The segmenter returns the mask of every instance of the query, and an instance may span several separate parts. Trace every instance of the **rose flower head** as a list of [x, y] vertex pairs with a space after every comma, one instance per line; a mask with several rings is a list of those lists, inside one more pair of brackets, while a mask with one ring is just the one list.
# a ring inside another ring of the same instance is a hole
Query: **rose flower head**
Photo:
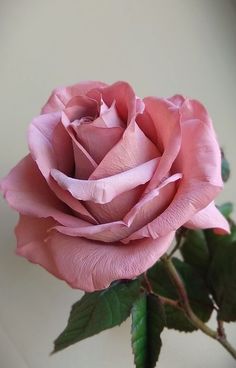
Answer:
[[51, 273], [75, 288], [90, 291], [106, 288], [115, 280], [135, 278], [153, 265], [169, 248], [176, 232], [182, 226], [193, 229], [215, 228], [219, 232], [224, 233], [229, 231], [228, 223], [214, 205], [214, 199], [222, 188], [220, 150], [210, 117], [200, 102], [177, 95], [167, 99], [154, 97], [138, 98], [129, 83], [119, 82], [109, 85], [99, 82], [84, 82], [68, 87], [55, 89], [39, 115], [30, 124], [28, 134], [29, 154], [19, 162], [1, 182], [1, 190], [10, 206], [20, 213], [20, 218], [16, 229], [17, 253], [32, 262], [41, 265]]

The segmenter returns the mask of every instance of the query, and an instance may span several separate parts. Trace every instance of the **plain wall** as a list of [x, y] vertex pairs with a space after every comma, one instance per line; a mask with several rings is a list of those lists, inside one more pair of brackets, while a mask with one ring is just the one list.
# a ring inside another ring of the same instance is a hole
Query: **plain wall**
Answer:
[[[31, 119], [35, 116], [53, 88], [59, 85], [67, 85], [86, 79], [99, 79], [109, 83], [120, 79], [129, 81], [141, 97], [148, 95], [168, 96], [179, 93], [201, 100], [207, 107], [213, 119], [220, 143], [224, 147], [233, 169], [232, 176], [219, 200], [234, 200], [236, 179], [235, 137], [236, 129], [235, 115], [236, 101], [236, 2], [225, 0], [82, 0], [0, 0], [0, 103], [1, 109], [0, 138], [1, 176], [5, 175], [12, 166], [27, 152], [26, 129]], [[133, 367], [133, 359], [130, 346], [130, 322], [82, 342], [50, 358], [53, 340], [65, 326], [71, 304], [82, 295], [41, 269], [14, 255], [15, 242], [13, 228], [18, 218], [1, 199], [0, 290], [0, 368], [87, 368], [91, 367], [104, 368]], [[234, 362], [218, 344], [199, 332], [187, 334], [167, 330], [163, 335], [163, 347], [158, 367], [227, 368], [234, 367]], [[227, 327], [228, 337], [236, 344], [236, 327], [232, 324]]]

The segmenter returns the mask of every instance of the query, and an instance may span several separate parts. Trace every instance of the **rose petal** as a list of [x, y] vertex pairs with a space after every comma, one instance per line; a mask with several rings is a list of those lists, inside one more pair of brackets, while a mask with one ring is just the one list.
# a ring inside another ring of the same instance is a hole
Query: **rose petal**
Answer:
[[198, 180], [202, 182], [208, 183], [221, 188], [223, 184], [221, 176], [221, 155], [219, 145], [217, 141], [215, 133], [213, 129], [211, 120], [205, 108], [198, 101], [192, 100], [186, 100], [184, 104], [182, 105], [180, 110], [181, 116], [181, 122], [182, 140], [181, 149], [177, 158], [174, 164], [174, 170], [176, 170], [183, 173], [187, 180]]
[[[90, 122], [89, 121], [77, 120], [73, 122], [67, 127], [71, 129], [73, 128], [74, 133], [77, 140], [95, 161], [98, 164], [111, 149], [120, 139], [124, 131], [124, 124], [119, 117], [116, 110], [114, 102], [111, 107], [106, 109], [99, 117], [94, 120]], [[76, 166], [78, 166], [80, 162], [76, 160]], [[66, 108], [65, 113], [68, 116]]]
[[66, 107], [63, 111], [67, 115], [71, 122], [77, 119], [80, 119], [86, 117], [90, 117], [94, 119], [99, 113], [99, 105], [97, 101], [87, 96], [74, 96], [74, 97], [70, 99], [66, 105]]
[[128, 226], [122, 221], [116, 221], [102, 224], [92, 225], [87, 223], [87, 225], [75, 226], [70, 227], [66, 226], [57, 225], [50, 230], [54, 229], [61, 233], [67, 235], [74, 237], [83, 237], [91, 240], [100, 241], [105, 243], [116, 242], [122, 239], [130, 233]]
[[155, 146], [145, 135], [136, 123], [132, 122], [127, 128], [119, 142], [109, 151], [90, 177], [90, 179], [97, 179], [106, 177], [120, 173], [136, 167], [148, 161], [158, 157], [158, 152]]
[[[175, 174], [168, 178], [157, 188], [144, 195], [141, 199], [130, 211], [124, 218], [123, 220], [128, 226], [130, 230], [130, 234], [141, 228], [146, 225], [152, 221], [164, 211], [169, 205], [173, 199], [176, 192], [176, 185], [178, 181], [182, 178], [182, 174]], [[122, 242], [127, 243], [127, 239], [123, 239]]]
[[109, 203], [101, 204], [88, 201], [86, 203], [86, 207], [93, 216], [101, 223], [112, 222], [122, 220], [123, 218], [139, 200], [142, 193], [144, 189], [144, 185], [140, 185], [140, 186], [128, 191], [121, 194], [116, 197], [111, 201]]
[[46, 228], [45, 219], [42, 225], [38, 225], [40, 220], [23, 218], [19, 223], [16, 231], [19, 247], [17, 251], [18, 254], [25, 257], [30, 261], [41, 265], [57, 277], [67, 282], [70, 286], [90, 292], [108, 287], [113, 281], [123, 279], [132, 279], [144, 272], [154, 264], [165, 252], [169, 247], [174, 237], [174, 233], [170, 233], [165, 237], [154, 241], [149, 239], [134, 242], [126, 246], [118, 244], [113, 244], [105, 245], [101, 243], [80, 238], [72, 238], [62, 234], [55, 232], [44, 243], [43, 239], [47, 236], [46, 232], [43, 234], [37, 230], [39, 226], [42, 231], [45, 226]]
[[[118, 143], [121, 138], [124, 131], [121, 127], [109, 128], [102, 128], [94, 126], [88, 123], [83, 124], [77, 125], [72, 124], [73, 127], [76, 133], [76, 137], [77, 139], [89, 155], [93, 158], [96, 163], [100, 163], [107, 153]], [[76, 164], [79, 165], [79, 160]]]
[[168, 100], [154, 97], [148, 97], [144, 99], [145, 106], [145, 110], [144, 114], [138, 116], [137, 121], [139, 125], [146, 135], [155, 143], [162, 155], [154, 176], [146, 189], [147, 192], [157, 187], [161, 181], [167, 174], [170, 170], [174, 161], [176, 158], [181, 146], [181, 141], [180, 116], [178, 107]]
[[214, 228], [218, 234], [226, 234], [230, 232], [230, 229], [229, 224], [225, 218], [215, 206], [214, 202], [211, 202], [208, 206], [195, 214], [188, 222], [184, 224], [184, 226], [190, 229], [207, 229]]
[[119, 115], [121, 117], [122, 121], [128, 124], [135, 118], [137, 114], [142, 112], [144, 107], [143, 102], [136, 98], [135, 94], [131, 86], [126, 82], [121, 81], [113, 84], [104, 88], [100, 89], [101, 91], [103, 101], [109, 106], [111, 106], [115, 100], [115, 105]]
[[204, 208], [213, 201], [222, 188], [221, 169], [221, 159], [219, 146], [216, 140], [210, 119], [204, 107], [197, 101], [186, 100], [181, 107], [181, 120], [182, 140], [181, 149], [178, 156], [173, 165], [172, 170], [176, 172], [183, 172], [183, 177], [175, 197], [169, 207], [155, 220], [129, 237], [128, 240], [138, 239], [145, 237], [151, 237], [155, 238], [166, 235], [169, 231], [174, 231], [180, 227], [189, 220], [199, 211]]
[[[71, 174], [74, 167], [74, 162], [72, 149], [74, 149], [76, 158], [79, 159], [80, 165], [80, 169], [79, 173], [83, 177], [93, 172], [96, 165], [92, 159], [90, 159], [82, 149], [80, 150], [73, 146], [69, 135], [65, 128], [60, 121], [61, 113], [53, 113], [41, 115], [33, 120], [29, 128], [28, 137], [30, 151], [32, 156], [36, 162], [38, 167], [45, 178], [53, 192], [63, 201], [68, 205], [83, 219], [96, 224], [96, 221], [80, 202], [76, 200], [68, 193], [64, 193], [57, 183], [52, 181], [50, 174], [50, 170], [53, 168], [61, 168], [66, 173]], [[91, 166], [88, 165], [88, 160], [91, 164]]]
[[[50, 178], [50, 187], [57, 197], [63, 202], [72, 210], [74, 215], [78, 218], [80, 218], [85, 221], [88, 226], [87, 222], [94, 224], [97, 224], [97, 220], [94, 217], [86, 208], [81, 202], [77, 200], [68, 192], [62, 189], [53, 178]], [[77, 223], [78, 227], [79, 223]]]
[[61, 87], [54, 89], [51, 95], [46, 103], [42, 109], [42, 113], [49, 113], [51, 112], [63, 110], [68, 102], [75, 96], [85, 95], [86, 94], [91, 90], [97, 88], [102, 88], [108, 85], [104, 84], [106, 83], [99, 82], [87, 81], [88, 82], [83, 82], [67, 87]]
[[23, 160], [19, 162], [1, 182], [0, 189], [11, 207], [21, 213], [29, 216], [46, 217], [52, 217], [65, 226], [83, 226], [88, 225], [88, 223], [68, 214], [68, 208], [59, 200], [49, 188], [46, 182], [42, 176], [36, 164], [32, 159], [30, 155], [27, 155]]
[[[45, 240], [48, 236], [47, 230], [55, 224], [55, 221], [49, 218], [38, 219], [31, 217], [21, 215], [18, 223], [15, 229], [16, 239], [17, 237], [17, 245], [16, 254], [26, 257], [30, 262], [32, 258], [36, 258], [43, 261], [43, 267], [51, 273], [54, 274], [55, 266], [52, 259], [50, 254], [47, 249]], [[28, 257], [28, 252], [30, 254]]]
[[68, 191], [72, 194], [74, 198], [85, 201], [92, 201], [96, 203], [107, 203], [122, 193], [130, 190], [136, 187], [149, 181], [152, 176], [157, 164], [158, 159], [156, 158], [134, 168], [120, 173], [115, 175], [96, 180], [82, 180], [71, 178], [67, 176], [61, 172], [55, 169], [51, 169], [51, 174], [54, 179], [62, 188]]
[[[134, 232], [150, 222], [160, 214], [168, 205], [171, 201], [176, 190], [176, 182], [180, 179], [181, 175], [175, 174], [160, 185], [160, 187], [144, 196], [138, 204], [133, 207], [128, 214], [124, 217], [124, 221], [116, 221], [104, 224], [99, 224], [95, 226], [82, 226], [79, 228], [73, 228], [58, 226], [55, 228], [60, 232], [72, 236], [81, 236], [89, 239], [100, 240], [106, 242], [122, 241], [124, 243], [128, 243], [127, 238]], [[97, 213], [95, 215], [96, 218]]]
[[115, 101], [113, 101], [112, 105], [108, 108], [103, 110], [101, 113], [99, 118], [97, 119], [102, 119], [102, 120], [107, 128], [112, 128], [116, 127], [125, 128], [126, 126], [126, 125], [121, 119], [118, 114], [117, 110], [115, 106]]
[[71, 140], [60, 121], [54, 129], [52, 136], [52, 145], [54, 153], [54, 157], [55, 157], [57, 162], [56, 167], [57, 168], [61, 171], [68, 175], [72, 173], [74, 169], [74, 158], [72, 144]]
[[76, 133], [67, 115], [65, 110], [65, 112], [62, 112], [61, 121], [72, 141], [73, 149], [74, 153], [75, 175], [74, 173], [75, 178], [82, 179], [88, 179], [88, 178], [94, 171], [97, 166], [97, 164], [91, 156], [86, 150], [79, 142], [76, 137]]
[[73, 141], [73, 147], [75, 164], [75, 168], [74, 177], [78, 179], [80, 179], [87, 180], [97, 167], [97, 163], [94, 160], [86, 150], [79, 142], [74, 143], [76, 142]]
[[177, 107], [180, 108], [185, 101], [185, 98], [181, 95], [175, 95], [173, 96], [169, 98], [168, 97], [168, 101], [169, 101]]
[[[56, 127], [60, 121], [60, 113], [57, 112], [55, 113], [41, 115], [33, 119], [29, 127], [28, 132], [28, 142], [30, 151], [34, 160], [36, 161], [39, 168], [46, 180], [50, 177], [50, 170], [52, 167], [57, 168], [57, 158], [55, 154], [54, 149], [52, 142], [53, 138], [53, 133]], [[59, 145], [56, 146], [59, 147]]]

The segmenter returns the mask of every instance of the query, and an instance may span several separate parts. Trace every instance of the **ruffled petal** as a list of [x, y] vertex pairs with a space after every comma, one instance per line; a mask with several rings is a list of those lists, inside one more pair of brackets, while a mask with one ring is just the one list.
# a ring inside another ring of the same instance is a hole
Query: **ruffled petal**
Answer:
[[226, 234], [230, 232], [230, 229], [229, 224], [225, 218], [215, 206], [214, 202], [211, 202], [208, 206], [195, 214], [188, 222], [184, 224], [184, 226], [190, 229], [207, 229], [214, 228], [216, 233], [221, 234]]
[[63, 110], [68, 102], [75, 96], [78, 96], [87, 94], [90, 90], [98, 88], [102, 88], [107, 86], [106, 84], [101, 82], [87, 81], [88, 82], [83, 82], [67, 87], [61, 87], [54, 89], [51, 95], [46, 103], [42, 109], [42, 113], [49, 113], [51, 112]]
[[82, 180], [71, 178], [67, 176], [61, 172], [55, 169], [51, 169], [51, 174], [54, 179], [60, 186], [62, 188], [68, 191], [72, 194], [74, 198], [85, 201], [92, 201], [96, 203], [107, 203], [119, 195], [149, 181], [152, 176], [157, 164], [158, 159], [156, 158], [134, 168], [120, 173], [115, 175], [96, 180]]
[[126, 123], [122, 121], [122, 120], [118, 114], [117, 110], [115, 106], [115, 100], [109, 108], [108, 107], [104, 108], [102, 104], [101, 109], [100, 117], [96, 120], [102, 120], [107, 128], [113, 128], [117, 127], [124, 128], [126, 127]]
[[[23, 218], [19, 223], [16, 232], [19, 246], [17, 250], [17, 253], [32, 262], [41, 265], [57, 277], [67, 282], [71, 287], [81, 289], [88, 292], [103, 289], [109, 286], [113, 281], [123, 279], [132, 279], [144, 272], [154, 264], [166, 251], [169, 247], [175, 234], [171, 233], [164, 237], [157, 240], [146, 239], [132, 243], [126, 246], [119, 244], [108, 244], [87, 240], [83, 238], [72, 238], [56, 232], [50, 233], [50, 237], [47, 239], [47, 227], [44, 219], [43, 224], [39, 224], [39, 220]], [[40, 233], [37, 228], [40, 228]]]
[[135, 93], [130, 85], [126, 82], [120, 81], [101, 89], [102, 98], [105, 103], [109, 106], [111, 106], [115, 100], [115, 105], [119, 115], [124, 123], [127, 123], [127, 125], [135, 118], [137, 114], [142, 112], [144, 108], [144, 105], [140, 99], [136, 98]]
[[84, 117], [93, 119], [98, 116], [100, 108], [100, 103], [98, 103], [98, 101], [87, 96], [81, 95], [83, 96], [75, 96], [70, 99], [66, 105], [64, 111], [70, 120], [71, 121], [73, 121], [77, 119], [86, 118]]

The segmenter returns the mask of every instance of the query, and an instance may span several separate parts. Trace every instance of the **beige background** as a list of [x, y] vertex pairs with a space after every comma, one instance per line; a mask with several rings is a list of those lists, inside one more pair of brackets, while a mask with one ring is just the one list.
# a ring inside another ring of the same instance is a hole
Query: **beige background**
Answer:
[[[236, 3], [227, 0], [91, 0], [0, 0], [0, 84], [1, 126], [0, 144], [1, 156], [1, 177], [27, 152], [26, 129], [32, 117], [37, 114], [53, 87], [88, 79], [98, 79], [111, 82], [121, 79], [130, 81], [139, 96], [151, 95], [168, 96], [179, 92], [202, 100], [212, 115], [219, 138], [233, 167], [235, 165], [236, 51]], [[1, 200], [0, 293], [0, 368], [81, 368], [96, 367], [100, 368], [133, 367], [133, 360], [129, 343], [130, 322], [81, 343], [49, 358], [52, 342], [65, 325], [71, 304], [79, 298], [80, 293], [73, 290], [41, 269], [14, 255], [15, 239], [12, 231], [18, 217]], [[234, 367], [234, 362], [215, 341], [211, 341], [200, 333], [184, 334], [168, 331], [163, 334], [164, 347], [161, 354], [159, 367], [226, 368]], [[235, 199], [236, 170], [234, 170], [231, 181], [226, 187], [221, 200]], [[229, 337], [236, 345], [236, 327], [232, 324], [227, 327]]]

